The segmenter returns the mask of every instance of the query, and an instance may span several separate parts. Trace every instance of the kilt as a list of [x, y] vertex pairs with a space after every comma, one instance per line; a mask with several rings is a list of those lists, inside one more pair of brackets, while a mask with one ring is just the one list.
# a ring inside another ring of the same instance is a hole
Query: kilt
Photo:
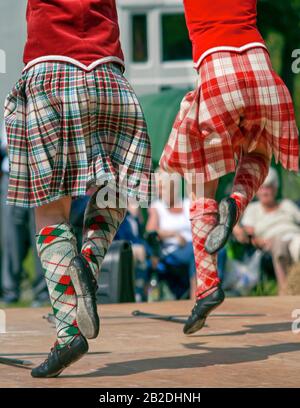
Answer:
[[8, 138], [8, 150], [10, 166], [10, 175], [7, 204], [25, 207], [37, 207], [56, 200], [63, 196], [71, 196], [75, 198], [84, 195], [90, 186], [114, 182], [119, 190], [142, 201], [148, 201], [151, 189], [151, 148], [143, 113], [136, 96], [129, 84], [122, 74], [121, 67], [112, 63], [100, 65], [91, 71], [87, 72], [71, 64], [56, 62], [42, 62], [25, 71], [5, 101], [5, 120]]
[[262, 48], [254, 48], [242, 53], [236, 53], [224, 51], [211, 54], [204, 60], [199, 69], [199, 83], [197, 89], [187, 94], [183, 100], [168, 141], [166, 145], [160, 161], [160, 167], [169, 172], [177, 172], [183, 175], [187, 173], [198, 173], [202, 175], [204, 182], [211, 181], [236, 170], [237, 161], [242, 153], [242, 146], [246, 146], [248, 152], [254, 151], [257, 145], [262, 146], [270, 157], [274, 154], [276, 162], [280, 162], [288, 170], [298, 171], [298, 130], [296, 124], [292, 100], [288, 90], [281, 79], [272, 68], [268, 52]]

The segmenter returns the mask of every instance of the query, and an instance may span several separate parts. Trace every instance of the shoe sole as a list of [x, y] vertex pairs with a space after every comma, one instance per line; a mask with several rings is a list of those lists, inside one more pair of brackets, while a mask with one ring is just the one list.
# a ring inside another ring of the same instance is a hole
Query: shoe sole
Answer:
[[55, 378], [59, 376], [64, 370], [66, 368], [61, 369], [58, 373], [57, 373], [53, 375], [41, 376], [36, 376], [32, 374], [31, 373], [32, 378]]
[[77, 318], [76, 318], [79, 330], [81, 331], [82, 335], [88, 339], [93, 339], [97, 337], [99, 333], [99, 329], [100, 324], [99, 317], [97, 312], [97, 308], [96, 297], [95, 299], [81, 283], [84, 282], [84, 278], [82, 270], [70, 265], [69, 271], [71, 278], [77, 297]]
[[212, 255], [218, 252], [222, 248], [224, 247], [230, 236], [232, 232], [234, 225], [234, 221], [231, 227], [226, 227], [227, 221], [230, 214], [230, 205], [227, 201], [222, 201], [219, 206], [219, 223], [209, 234], [206, 240], [205, 244], [205, 248], [206, 252]]
[[197, 320], [187, 331], [184, 331], [184, 334], [188, 335], [193, 334], [198, 331], [202, 329], [204, 327], [206, 320], [211, 312], [212, 312], [219, 306], [224, 302], [224, 298], [221, 302], [212, 307], [210, 311], [208, 312], [206, 316], [201, 319]]
[[200, 330], [204, 327], [206, 320], [207, 317], [200, 319], [192, 326], [186, 331], [184, 331], [184, 333], [185, 335], [189, 335], [194, 333]]

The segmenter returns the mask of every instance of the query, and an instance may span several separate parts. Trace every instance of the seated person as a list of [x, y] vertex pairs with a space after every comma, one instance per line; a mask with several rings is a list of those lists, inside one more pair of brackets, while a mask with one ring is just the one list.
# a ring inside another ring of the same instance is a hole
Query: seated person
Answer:
[[235, 227], [234, 232], [235, 237], [241, 242], [249, 242], [249, 237], [254, 246], [271, 253], [275, 272], [279, 288], [279, 294], [285, 294], [287, 283], [287, 272], [289, 267], [300, 260], [300, 209], [291, 200], [285, 199], [280, 201], [276, 199], [279, 182], [277, 173], [275, 169], [271, 168], [267, 177], [257, 194], [258, 201], [250, 204], [246, 210], [241, 221], [241, 225]]
[[[179, 193], [181, 180], [178, 176], [177, 180], [172, 178], [173, 182], [169, 183], [169, 175], [159, 169], [158, 173], [158, 199], [153, 202], [149, 211], [149, 216], [146, 228], [147, 232], [157, 231], [162, 244], [162, 259], [168, 258], [168, 262], [177, 267], [183, 267], [187, 269], [189, 274], [191, 291], [190, 292], [193, 299], [195, 290], [195, 273], [196, 275], [195, 262], [192, 241], [191, 227], [189, 217], [189, 202], [186, 198], [182, 200]], [[159, 260], [154, 260], [154, 265], [157, 264]]]

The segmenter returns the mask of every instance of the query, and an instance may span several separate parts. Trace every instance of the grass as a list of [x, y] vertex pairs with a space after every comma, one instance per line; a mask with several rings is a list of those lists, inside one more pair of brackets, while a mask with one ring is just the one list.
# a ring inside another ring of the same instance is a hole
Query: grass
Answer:
[[274, 279], [265, 279], [264, 281], [259, 283], [255, 288], [253, 288], [249, 295], [250, 296], [275, 296], [278, 294], [278, 290], [277, 283]]

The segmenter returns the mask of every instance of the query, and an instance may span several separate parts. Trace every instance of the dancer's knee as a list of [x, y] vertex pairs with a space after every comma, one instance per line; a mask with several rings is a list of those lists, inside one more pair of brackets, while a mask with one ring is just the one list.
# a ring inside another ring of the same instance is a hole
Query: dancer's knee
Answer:
[[68, 196], [59, 199], [55, 201], [36, 208], [35, 209], [36, 231], [39, 232], [43, 228], [52, 225], [62, 223], [69, 223], [71, 205], [72, 199]]

